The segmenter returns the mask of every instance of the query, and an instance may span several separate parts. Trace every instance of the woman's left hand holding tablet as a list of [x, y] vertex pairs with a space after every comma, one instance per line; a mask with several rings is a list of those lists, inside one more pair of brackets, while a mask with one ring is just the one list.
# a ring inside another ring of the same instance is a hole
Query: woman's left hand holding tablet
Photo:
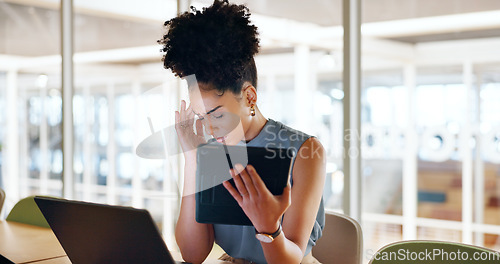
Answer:
[[207, 143], [204, 137], [203, 126], [201, 120], [197, 119], [196, 122], [196, 134], [193, 129], [194, 117], [194, 112], [192, 111], [191, 104], [186, 109], [186, 102], [182, 99], [180, 110], [175, 112], [175, 128], [187, 163], [188, 159], [194, 161], [196, 157], [196, 149], [199, 144]]
[[240, 164], [236, 164], [234, 168], [229, 171], [234, 180], [236, 188], [232, 186], [230, 182], [226, 181], [222, 184], [228, 190], [251, 221], [258, 232], [267, 233], [274, 233], [278, 228], [280, 223], [280, 219], [291, 203], [291, 187], [289, 183], [284, 189], [282, 195], [275, 196], [269, 191], [253, 166], [249, 165], [245, 168]]

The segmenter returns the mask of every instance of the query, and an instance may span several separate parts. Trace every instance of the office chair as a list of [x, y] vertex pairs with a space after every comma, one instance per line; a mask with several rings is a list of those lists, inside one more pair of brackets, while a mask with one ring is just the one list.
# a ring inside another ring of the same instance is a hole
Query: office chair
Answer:
[[50, 227], [34, 200], [34, 196], [29, 196], [17, 202], [8, 215], [6, 219], [8, 221], [17, 222], [37, 226], [41, 227], [50, 228]]
[[395, 263], [393, 264], [416, 263], [443, 264], [465, 264], [476, 263], [487, 264], [500, 263], [500, 253], [493, 250], [477, 246], [454, 242], [423, 240], [410, 240], [397, 242], [387, 245], [378, 250], [373, 256], [369, 264], [386, 264]]
[[312, 254], [317, 260], [324, 264], [340, 263], [341, 264], [361, 264], [362, 258], [362, 248], [363, 242], [361, 226], [357, 221], [345, 215], [332, 212], [326, 212], [325, 217], [325, 225], [322, 236], [312, 250]]

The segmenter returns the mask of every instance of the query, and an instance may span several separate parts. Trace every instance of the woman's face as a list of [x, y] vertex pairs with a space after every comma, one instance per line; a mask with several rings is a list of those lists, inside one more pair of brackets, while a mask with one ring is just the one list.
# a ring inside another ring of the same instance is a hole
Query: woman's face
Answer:
[[192, 111], [202, 122], [206, 133], [214, 137], [218, 142], [230, 145], [234, 145], [245, 139], [245, 133], [248, 129], [250, 119], [249, 114], [249, 106], [246, 102], [247, 100], [241, 95], [236, 95], [231, 92], [226, 92], [222, 95], [216, 90], [191, 89], [189, 93]]

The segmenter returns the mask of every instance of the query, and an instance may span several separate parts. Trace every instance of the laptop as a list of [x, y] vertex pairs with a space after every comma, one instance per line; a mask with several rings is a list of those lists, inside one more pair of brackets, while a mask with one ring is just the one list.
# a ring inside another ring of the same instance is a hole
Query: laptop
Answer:
[[248, 163], [254, 167], [270, 192], [274, 195], [281, 195], [290, 178], [291, 166], [296, 153], [291, 149], [264, 147], [255, 147], [236, 145], [232, 146], [220, 144], [205, 144], [198, 146], [197, 154], [196, 187], [195, 201], [196, 199], [196, 221], [200, 223], [240, 225], [252, 226], [251, 222], [236, 201], [222, 184], [222, 182], [228, 180], [234, 186], [234, 182], [228, 170], [238, 163], [246, 166]]
[[15, 264], [15, 263], [8, 259], [4, 256], [1, 254], [0, 255], [0, 263], [5, 264]]
[[164, 264], [185, 263], [174, 261], [148, 210], [75, 201], [36, 196], [35, 201], [40, 209], [69, 258], [73, 264], [107, 264], [111, 263], [124, 264], [151, 263], [160, 263]]

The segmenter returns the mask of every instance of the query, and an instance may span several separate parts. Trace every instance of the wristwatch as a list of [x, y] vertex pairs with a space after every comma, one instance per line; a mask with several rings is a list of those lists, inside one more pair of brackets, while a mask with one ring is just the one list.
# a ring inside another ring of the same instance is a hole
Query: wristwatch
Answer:
[[281, 234], [282, 230], [281, 224], [280, 224], [277, 231], [271, 234], [263, 233], [259, 233], [255, 228], [256, 237], [258, 240], [265, 243], [269, 243], [273, 242], [275, 238], [279, 236]]

